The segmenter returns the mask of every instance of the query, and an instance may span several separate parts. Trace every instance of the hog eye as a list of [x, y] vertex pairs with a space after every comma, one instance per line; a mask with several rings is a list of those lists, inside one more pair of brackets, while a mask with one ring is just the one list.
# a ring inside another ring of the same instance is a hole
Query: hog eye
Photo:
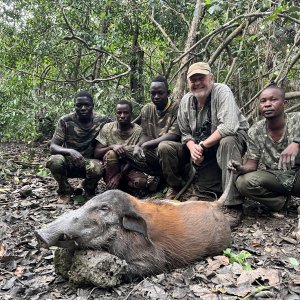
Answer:
[[110, 210], [108, 209], [110, 208], [106, 205], [103, 205], [99, 207], [99, 210], [104, 211]]

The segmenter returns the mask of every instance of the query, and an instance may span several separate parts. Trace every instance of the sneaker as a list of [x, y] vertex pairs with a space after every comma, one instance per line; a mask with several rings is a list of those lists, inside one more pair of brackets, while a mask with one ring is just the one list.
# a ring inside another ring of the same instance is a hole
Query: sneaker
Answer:
[[174, 188], [170, 187], [170, 189], [169, 187], [164, 197], [165, 199], [169, 200], [173, 200], [179, 192], [181, 190]]
[[243, 207], [241, 203], [240, 205], [228, 206], [224, 206], [223, 205], [222, 210], [226, 218], [229, 222], [231, 228], [234, 228], [240, 225], [242, 219], [243, 213]]
[[59, 204], [66, 204], [70, 203], [71, 199], [71, 195], [67, 194], [63, 194], [65, 195], [59, 195], [57, 202]]

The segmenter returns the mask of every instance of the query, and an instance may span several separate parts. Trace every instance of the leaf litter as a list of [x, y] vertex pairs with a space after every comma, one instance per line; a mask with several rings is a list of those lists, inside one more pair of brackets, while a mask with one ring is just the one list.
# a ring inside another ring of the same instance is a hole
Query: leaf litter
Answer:
[[[300, 251], [299, 243], [292, 234], [297, 222], [297, 207], [300, 199], [294, 199], [290, 205], [287, 216], [283, 219], [274, 219], [260, 206], [251, 202], [244, 204], [245, 216], [241, 225], [232, 232], [233, 244], [229, 254], [206, 258], [185, 268], [175, 270], [171, 272], [145, 278], [138, 282], [126, 283], [111, 289], [102, 289], [94, 287], [74, 288], [66, 280], [54, 272], [53, 259], [53, 249], [39, 249], [34, 234], [34, 230], [43, 226], [64, 212], [78, 207], [78, 204], [64, 205], [56, 203], [56, 185], [44, 166], [49, 154], [49, 144], [1, 144], [0, 151], [0, 299], [6, 300], [15, 299], [37, 299], [41, 300], [64, 299], [80, 300], [95, 299], [208, 299], [280, 299], [291, 300], [300, 299], [300, 280], [299, 273]], [[245, 263], [249, 264], [251, 270], [245, 270]], [[237, 255], [234, 260], [230, 258], [232, 254]], [[78, 183], [74, 178], [74, 184]]]

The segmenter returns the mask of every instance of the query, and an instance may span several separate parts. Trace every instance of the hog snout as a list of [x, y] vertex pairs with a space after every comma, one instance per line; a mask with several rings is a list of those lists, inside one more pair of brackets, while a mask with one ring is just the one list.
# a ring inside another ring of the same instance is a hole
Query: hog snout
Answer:
[[34, 233], [38, 241], [40, 249], [41, 248], [47, 248], [47, 249], [51, 246], [55, 245], [59, 238], [59, 236], [58, 235], [50, 234], [44, 229], [39, 229], [41, 230], [36, 230]]
[[48, 249], [49, 247], [49, 241], [45, 238], [47, 237], [43, 237], [40, 232], [42, 230], [37, 230], [35, 231], [34, 232], [34, 233], [36, 237], [38, 242], [39, 248], [44, 248]]
[[47, 230], [46, 230], [40, 229], [42, 230], [37, 230], [34, 232], [39, 244], [39, 247], [48, 249], [50, 247], [55, 245], [56, 246], [63, 248], [72, 248], [76, 247], [78, 243], [77, 241], [78, 237], [76, 236], [69, 236], [63, 233], [59, 234], [48, 234]]

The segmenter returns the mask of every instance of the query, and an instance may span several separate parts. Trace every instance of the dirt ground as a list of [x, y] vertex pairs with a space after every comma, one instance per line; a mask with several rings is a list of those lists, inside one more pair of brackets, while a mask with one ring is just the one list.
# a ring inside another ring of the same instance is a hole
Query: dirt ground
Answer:
[[233, 243], [230, 254], [207, 258], [190, 266], [167, 273], [145, 278], [138, 282], [124, 284], [111, 289], [102, 289], [95, 287], [76, 288], [54, 272], [53, 259], [53, 250], [39, 249], [34, 234], [34, 230], [41, 227], [66, 211], [79, 207], [78, 203], [63, 205], [56, 203], [56, 183], [46, 172], [44, 165], [49, 154], [48, 143], [36, 145], [12, 144], [1, 144], [0, 149], [0, 293], [0, 299], [70, 299], [74, 300], [103, 299], [224, 299], [280, 299], [291, 300], [300, 299], [300, 246], [292, 234], [297, 222], [297, 207], [299, 199], [292, 200], [285, 219], [272, 218], [261, 206], [248, 202], [244, 204], [245, 215], [242, 224], [232, 232]]

